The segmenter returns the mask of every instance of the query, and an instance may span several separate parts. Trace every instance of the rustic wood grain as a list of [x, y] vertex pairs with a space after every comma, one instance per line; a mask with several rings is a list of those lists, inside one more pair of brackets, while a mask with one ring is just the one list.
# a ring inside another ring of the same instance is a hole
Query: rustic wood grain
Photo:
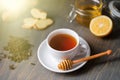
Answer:
[[[16, 67], [14, 70], [10, 70], [9, 67], [9, 65], [14, 63], [8, 59], [4, 59], [1, 61], [0, 62], [0, 80], [120, 80], [120, 34], [120, 20], [118, 19], [113, 19], [114, 24], [112, 33], [108, 36], [104, 38], [100, 38], [95, 36], [89, 31], [89, 27], [81, 26], [77, 23], [79, 22], [73, 21], [72, 23], [68, 23], [66, 20], [68, 14], [70, 10], [70, 4], [73, 3], [73, 0], [40, 0], [37, 7], [36, 5], [36, 7], [44, 10], [48, 12], [48, 16], [55, 20], [54, 25], [51, 26], [44, 30], [39, 31], [33, 30], [26, 30], [21, 28], [22, 22], [24, 18], [30, 15], [30, 9], [29, 9], [25, 12], [24, 13], [24, 17], [23, 15], [16, 20], [15, 21], [7, 22], [3, 22], [0, 18], [0, 49], [2, 49], [7, 43], [9, 39], [9, 36], [13, 35], [14, 36], [18, 36], [23, 37], [31, 42], [34, 46], [32, 56], [27, 60], [23, 61], [20, 63], [16, 63], [15, 62]], [[37, 58], [37, 49], [40, 43], [46, 38], [49, 33], [55, 29], [59, 29], [57, 28], [69, 28], [74, 30], [82, 37], [88, 42], [91, 48], [91, 55], [92, 55], [99, 52], [104, 51], [108, 49], [112, 49], [113, 50], [113, 54], [108, 57], [109, 56], [106, 56], [96, 59], [89, 61], [85, 66], [81, 68], [76, 71], [70, 73], [64, 74], [55, 73], [48, 70], [43, 67], [39, 62]], [[108, 13], [104, 12], [104, 14], [110, 16]], [[31, 63], [35, 63], [35, 65], [31, 65]], [[111, 0], [106, 0], [108, 4], [108, 2]], [[3, 12], [0, 12], [0, 16], [2, 13]]]

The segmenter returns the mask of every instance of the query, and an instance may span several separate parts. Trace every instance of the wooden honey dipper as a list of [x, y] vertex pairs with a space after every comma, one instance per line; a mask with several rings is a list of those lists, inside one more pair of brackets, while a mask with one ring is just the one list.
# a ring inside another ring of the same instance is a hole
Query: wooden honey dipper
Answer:
[[112, 50], [107, 50], [107, 51], [96, 54], [88, 57], [83, 58], [76, 60], [72, 60], [74, 61], [67, 59], [66, 59], [62, 61], [58, 64], [58, 68], [61, 70], [68, 70], [72, 68], [73, 64], [75, 64], [86, 61], [100, 57], [106, 55], [110, 55], [112, 52]]

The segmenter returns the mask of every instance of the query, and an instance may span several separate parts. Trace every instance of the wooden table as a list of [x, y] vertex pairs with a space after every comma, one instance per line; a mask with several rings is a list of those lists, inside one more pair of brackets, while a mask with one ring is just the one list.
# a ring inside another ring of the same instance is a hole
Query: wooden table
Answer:
[[[15, 63], [17, 64], [17, 66], [14, 70], [10, 70], [9, 67], [9, 65], [13, 63], [11, 60], [7, 59], [0, 61], [0, 80], [120, 80], [120, 35], [120, 20], [118, 19], [113, 19], [114, 24], [112, 33], [108, 36], [104, 38], [100, 38], [95, 36], [90, 32], [89, 27], [79, 26], [81, 25], [77, 23], [79, 22], [74, 21], [71, 23], [67, 22], [67, 17], [70, 10], [71, 9], [70, 4], [73, 3], [73, 0], [40, 0], [36, 6], [33, 6], [25, 9], [25, 10], [18, 18], [11, 21], [4, 22], [0, 17], [0, 49], [1, 49], [6, 45], [7, 45], [9, 38], [9, 36], [14, 36], [23, 37], [28, 40], [30, 40], [28, 41], [34, 45], [32, 56], [27, 60], [25, 60], [19, 63]], [[86, 62], [88, 63], [83, 67], [81, 68], [76, 71], [70, 73], [64, 74], [55, 73], [51, 71], [48, 70], [42, 66], [38, 60], [37, 55], [37, 51], [38, 47], [43, 40], [45, 39], [50, 32], [59, 28], [67, 28], [71, 29], [75, 31], [88, 42], [91, 48], [91, 55], [95, 54], [102, 51], [109, 49], [113, 50], [113, 54], [112, 55], [103, 57]], [[21, 28], [21, 27], [23, 23], [23, 19], [31, 16], [30, 13], [32, 7], [35, 7], [41, 9], [42, 9], [48, 12], [48, 17], [52, 18], [54, 20], [54, 24], [48, 28], [44, 30], [38, 30], [40, 31], [34, 30], [29, 30]], [[30, 63], [35, 63], [35, 65], [31, 65]], [[0, 15], [2, 15], [2, 11], [0, 11]], [[111, 0], [105, 0], [109, 2]], [[107, 15], [106, 13], [103, 14]], [[35, 0], [30, 0], [33, 1]]]

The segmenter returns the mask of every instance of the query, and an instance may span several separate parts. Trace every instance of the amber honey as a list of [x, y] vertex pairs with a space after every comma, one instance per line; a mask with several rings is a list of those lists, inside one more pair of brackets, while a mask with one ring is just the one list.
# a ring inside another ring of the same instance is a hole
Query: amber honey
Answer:
[[101, 0], [76, 0], [75, 2], [75, 6], [77, 9], [77, 15], [76, 19], [80, 24], [85, 26], [89, 26], [90, 20], [95, 17], [101, 15], [102, 11], [102, 6], [103, 4]]

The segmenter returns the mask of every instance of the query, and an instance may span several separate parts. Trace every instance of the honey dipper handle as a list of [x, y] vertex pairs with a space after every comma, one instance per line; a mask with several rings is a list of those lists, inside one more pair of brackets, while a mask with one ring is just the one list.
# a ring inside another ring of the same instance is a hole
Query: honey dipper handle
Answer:
[[73, 61], [73, 65], [74, 64], [81, 62], [86, 61], [100, 57], [106, 55], [110, 55], [112, 52], [112, 50], [107, 50], [107, 51], [96, 54], [88, 57], [83, 58], [76, 60]]

